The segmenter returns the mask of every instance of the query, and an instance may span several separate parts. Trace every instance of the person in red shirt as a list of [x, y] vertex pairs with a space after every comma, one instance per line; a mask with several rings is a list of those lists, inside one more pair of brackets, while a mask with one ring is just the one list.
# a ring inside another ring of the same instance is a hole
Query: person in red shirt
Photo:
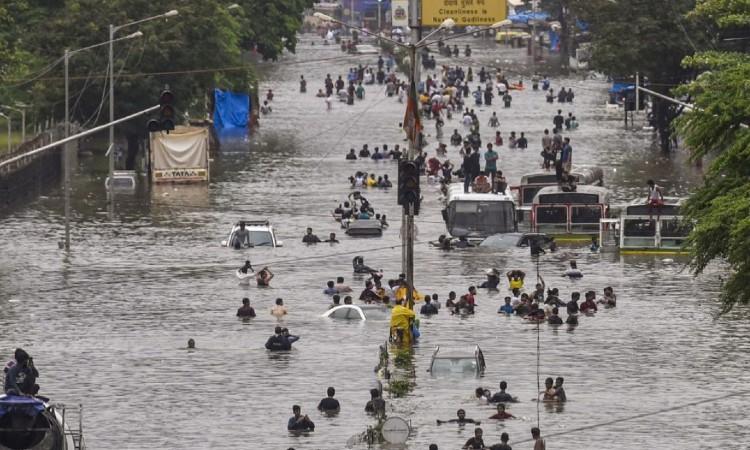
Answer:
[[588, 291], [585, 295], [585, 301], [581, 304], [579, 308], [581, 313], [588, 314], [597, 312], [597, 306], [595, 300], [595, 291]]
[[510, 414], [505, 411], [505, 404], [501, 403], [497, 405], [497, 413], [490, 417], [489, 419], [502, 420], [511, 419], [515, 418], [514, 416]]
[[473, 308], [475, 305], [476, 286], [470, 286], [468, 290], [468, 294], [465, 295], [467, 303]]

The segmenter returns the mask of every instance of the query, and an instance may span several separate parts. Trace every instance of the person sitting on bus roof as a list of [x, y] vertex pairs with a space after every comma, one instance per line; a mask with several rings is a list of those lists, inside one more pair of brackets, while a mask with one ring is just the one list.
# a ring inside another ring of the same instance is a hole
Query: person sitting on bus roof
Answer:
[[488, 193], [492, 191], [492, 187], [490, 181], [483, 170], [473, 181], [472, 188], [472, 192], [479, 193]]

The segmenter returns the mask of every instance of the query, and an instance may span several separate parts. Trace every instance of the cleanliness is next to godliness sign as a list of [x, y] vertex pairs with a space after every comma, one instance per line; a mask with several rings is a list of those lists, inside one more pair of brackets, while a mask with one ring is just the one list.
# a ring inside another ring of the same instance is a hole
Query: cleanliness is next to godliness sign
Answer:
[[423, 26], [439, 26], [446, 18], [452, 18], [458, 26], [488, 26], [507, 18], [507, 5], [506, 0], [421, 0], [422, 9], [421, 14]]

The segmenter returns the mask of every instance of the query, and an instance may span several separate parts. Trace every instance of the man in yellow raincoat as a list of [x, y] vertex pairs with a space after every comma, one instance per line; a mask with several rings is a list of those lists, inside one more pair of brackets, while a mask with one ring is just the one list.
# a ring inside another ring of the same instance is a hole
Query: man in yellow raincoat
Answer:
[[409, 344], [411, 341], [411, 326], [416, 316], [415, 312], [410, 308], [403, 306], [403, 301], [397, 299], [396, 304], [391, 311], [391, 318], [390, 325], [391, 335], [395, 341], [405, 344]]

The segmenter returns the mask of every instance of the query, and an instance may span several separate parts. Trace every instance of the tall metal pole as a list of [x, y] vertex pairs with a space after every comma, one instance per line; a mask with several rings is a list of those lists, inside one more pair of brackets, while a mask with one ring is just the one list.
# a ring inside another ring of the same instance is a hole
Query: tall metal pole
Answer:
[[381, 16], [382, 16], [381, 12], [381, 8], [382, 0], [378, 0], [378, 9], [377, 28], [378, 33], [380, 33], [381, 29]]
[[[70, 145], [66, 143], [63, 152], [64, 192], [65, 235], [65, 250], [70, 250], [70, 150]], [[65, 116], [64, 133], [66, 138], [70, 136], [70, 121], [69, 98], [69, 62], [70, 52], [66, 48], [64, 56], [65, 104]]]
[[9, 115], [7, 115], [0, 113], [0, 117], [4, 117], [6, 119], [7, 125], [7, 151], [9, 155], [12, 151], [11, 144], [11, 136], [12, 132], [11, 125], [11, 119]]
[[[115, 28], [111, 23], [109, 26], [109, 119], [110, 123], [114, 122], [114, 78], [113, 43]], [[114, 191], [113, 187], [114, 183], [114, 175], [113, 177], [115, 158], [114, 160], [114, 125], [109, 126], [109, 146], [108, 173], [109, 183], [107, 187], [110, 205], [114, 205]]]
[[22, 143], [26, 141], [26, 113], [25, 108], [21, 108], [22, 122]]
[[635, 110], [634, 114], [635, 116], [638, 112], [639, 108], [639, 103], [640, 93], [638, 88], [640, 83], [639, 82], [640, 78], [639, 76], [639, 72], [636, 72], [636, 77], [635, 82], [636, 80], [635, 99]]
[[[414, 220], [414, 205], [410, 203], [407, 214], [405, 214], [406, 230], [405, 236], [401, 236], [404, 240], [406, 267], [406, 276], [408, 287], [407, 299], [409, 308], [413, 309], [414, 305], [413, 290], [414, 292], [414, 237], [415, 233]], [[411, 33], [411, 45], [409, 46], [410, 68], [410, 87], [413, 82], [416, 87], [419, 81], [419, 67], [417, 57], [417, 49], [416, 45], [420, 39], [419, 0], [410, 0], [409, 5], [409, 9]], [[407, 160], [412, 161], [416, 158], [416, 154], [418, 150], [419, 134], [416, 129], [409, 143], [407, 155]], [[412, 90], [411, 87], [408, 95], [413, 96], [409, 101], [413, 101], [416, 109], [414, 113], [419, 115], [418, 101], [416, 89]]]

